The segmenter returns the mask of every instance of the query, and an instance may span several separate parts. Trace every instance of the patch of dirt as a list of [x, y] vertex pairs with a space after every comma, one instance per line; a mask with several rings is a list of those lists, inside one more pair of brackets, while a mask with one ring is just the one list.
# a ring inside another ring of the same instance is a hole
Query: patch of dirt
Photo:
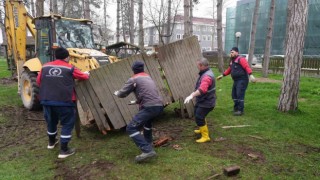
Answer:
[[302, 156], [306, 155], [307, 154], [316, 153], [320, 153], [320, 148], [318, 147], [308, 145], [299, 143], [298, 144], [294, 144], [285, 146], [287, 150], [287, 152]]
[[70, 168], [69, 166], [65, 165], [63, 160], [56, 160], [56, 174], [54, 178], [54, 179], [58, 179], [79, 180], [96, 179], [103, 178], [107, 178], [108, 176], [108, 172], [110, 172], [114, 166], [114, 164], [107, 161], [102, 160], [98, 160], [86, 165], [81, 166], [76, 168]]
[[282, 173], [290, 175], [288, 174], [292, 174], [292, 172], [294, 172], [291, 167], [282, 165], [273, 165], [272, 168], [272, 172], [275, 174], [282, 174]]
[[[9, 120], [1, 124], [0, 129], [0, 137], [1, 141], [0, 149], [18, 145], [30, 144], [32, 145], [37, 139], [46, 137], [46, 134], [43, 134], [44, 130], [46, 127], [45, 122], [43, 118], [42, 112], [32, 112], [22, 107], [13, 107], [7, 106], [9, 107], [0, 107], [0, 116], [4, 116], [4, 117]], [[36, 117], [37, 121], [33, 120], [28, 120], [30, 116]], [[13, 154], [10, 158], [14, 158], [18, 156], [17, 154]], [[33, 146], [29, 146], [29, 148], [34, 148]]]
[[236, 144], [232, 144], [226, 141], [225, 141], [221, 143], [226, 143], [223, 149], [217, 149], [214, 155], [223, 158], [230, 158], [237, 157], [239, 153], [249, 161], [256, 163], [262, 164], [266, 162], [266, 159], [263, 153], [250, 147], [244, 145]]
[[8, 78], [1, 78], [0, 80], [0, 84], [5, 85], [14, 84], [12, 83], [17, 83], [17, 79], [15, 78], [10, 77]]
[[259, 82], [264, 83], [280, 83], [283, 81], [277, 80], [266, 78], [256, 78], [256, 82], [259, 83]]

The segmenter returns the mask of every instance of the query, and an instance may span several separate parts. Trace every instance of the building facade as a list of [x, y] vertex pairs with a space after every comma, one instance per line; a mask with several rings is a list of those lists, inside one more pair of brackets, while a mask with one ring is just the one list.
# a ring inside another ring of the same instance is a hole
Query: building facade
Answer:
[[[229, 49], [233, 46], [237, 46], [237, 39], [235, 36], [235, 32], [241, 32], [238, 45], [241, 53], [247, 53], [249, 48], [252, 20], [255, 3], [255, 0], [242, 0], [237, 2], [237, 6], [232, 8], [227, 8], [226, 21], [225, 49]], [[318, 14], [320, 13], [320, 0], [309, 0], [309, 7], [307, 31], [306, 33], [305, 42], [304, 55], [320, 55], [320, 19]], [[287, 17], [287, 4], [288, 0], [275, 0], [275, 16], [274, 21], [271, 54], [274, 55], [283, 55], [285, 50], [286, 25]], [[256, 36], [255, 47], [254, 54], [264, 54], [265, 43], [269, 19], [270, 4], [271, 0], [261, 0], [259, 9]]]
[[[193, 17], [193, 35], [197, 36], [199, 43], [200, 46], [202, 51], [207, 51], [216, 50], [217, 48], [217, 35], [216, 28], [215, 24], [216, 24], [212, 18], [205, 18]], [[161, 36], [159, 36], [159, 31], [156, 26], [149, 26], [144, 29], [144, 42], [145, 46], [150, 47], [155, 46], [161, 44]], [[176, 15], [178, 16], [175, 16], [175, 21], [173, 25], [171, 36], [169, 38], [171, 43], [178, 40], [183, 39], [184, 31], [184, 17], [180, 15]], [[224, 32], [225, 26], [223, 26], [223, 45], [224, 43]], [[163, 42], [166, 42], [166, 37], [162, 37]], [[136, 39], [135, 42], [138, 42], [138, 34]], [[164, 29], [163, 34], [167, 34]]]

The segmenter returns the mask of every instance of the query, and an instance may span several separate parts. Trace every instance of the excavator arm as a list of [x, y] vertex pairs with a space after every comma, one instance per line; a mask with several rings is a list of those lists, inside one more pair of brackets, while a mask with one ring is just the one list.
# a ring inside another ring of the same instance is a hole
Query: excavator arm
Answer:
[[7, 39], [7, 55], [11, 65], [14, 64], [16, 65], [18, 77], [21, 74], [23, 65], [26, 60], [26, 53], [27, 27], [32, 35], [36, 38], [36, 33], [35, 26], [32, 21], [33, 19], [31, 15], [27, 11], [24, 4], [22, 0], [5, 0], [5, 28]]
[[28, 14], [28, 13], [22, 0], [5, 0], [5, 28], [7, 39], [7, 59], [9, 63], [11, 68], [15, 67], [17, 72], [18, 86], [18, 92], [20, 95], [24, 105], [27, 109], [32, 110], [39, 109], [40, 105], [37, 96], [38, 91], [38, 87], [35, 81], [37, 75], [37, 71], [41, 68], [41, 64], [38, 58], [34, 58], [27, 61], [26, 56], [27, 30], [28, 28], [35, 39], [36, 35], [36, 31], [32, 16]]

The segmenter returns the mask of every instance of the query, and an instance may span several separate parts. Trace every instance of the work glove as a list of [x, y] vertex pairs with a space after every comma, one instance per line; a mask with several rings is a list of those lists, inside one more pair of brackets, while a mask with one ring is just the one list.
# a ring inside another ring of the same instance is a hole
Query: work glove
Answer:
[[133, 105], [137, 104], [137, 101], [135, 100], [131, 100], [128, 105]]
[[194, 96], [190, 95], [187, 97], [186, 98], [184, 101], [184, 104], [186, 104], [190, 102], [193, 98], [193, 97]]
[[215, 79], [219, 80], [223, 78], [223, 75], [220, 75]]
[[255, 83], [256, 81], [255, 77], [251, 74], [249, 77], [250, 82], [251, 82]]
[[120, 95], [119, 94], [119, 91], [115, 91], [113, 94], [116, 96]]
[[85, 71], [84, 74], [87, 74], [89, 77], [90, 73], [89, 71]]

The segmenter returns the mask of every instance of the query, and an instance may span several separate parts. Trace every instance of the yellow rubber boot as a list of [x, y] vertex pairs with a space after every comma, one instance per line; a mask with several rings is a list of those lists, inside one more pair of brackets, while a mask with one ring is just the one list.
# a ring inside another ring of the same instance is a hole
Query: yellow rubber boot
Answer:
[[208, 126], [206, 125], [201, 127], [200, 128], [201, 136], [203, 136], [199, 139], [195, 141], [198, 143], [202, 143], [210, 141], [209, 133], [208, 128]]
[[[195, 135], [196, 134], [200, 134], [201, 132], [199, 128], [198, 130], [194, 130]], [[205, 122], [207, 126], [207, 120], [205, 118]]]
[[194, 130], [195, 135], [196, 134], [200, 134], [201, 132], [199, 128], [198, 130]]

